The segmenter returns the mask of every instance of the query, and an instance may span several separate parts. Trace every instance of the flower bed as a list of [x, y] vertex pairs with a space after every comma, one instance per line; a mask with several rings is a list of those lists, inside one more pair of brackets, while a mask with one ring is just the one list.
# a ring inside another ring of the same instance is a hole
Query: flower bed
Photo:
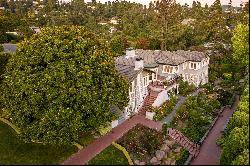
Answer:
[[177, 97], [173, 96], [171, 96], [169, 100], [164, 103], [161, 107], [157, 108], [152, 107], [147, 111], [151, 112], [155, 112], [155, 113], [154, 117], [153, 117], [155, 121], [159, 121], [163, 119], [165, 117], [170, 113], [174, 110], [173, 109], [177, 102]]
[[140, 125], [137, 125], [128, 132], [121, 138], [116, 142], [118, 143], [124, 147], [130, 154], [133, 159], [143, 160], [144, 161], [148, 159], [153, 155], [154, 155], [155, 151], [160, 148], [160, 147], [163, 142], [163, 135], [159, 132], [153, 129], [148, 128], [143, 126], [139, 124]]
[[137, 125], [116, 142], [118, 142], [121, 145], [128, 151], [131, 158], [135, 164], [136, 165], [142, 165], [149, 164], [158, 165], [162, 164], [173, 165], [177, 162], [176, 161], [181, 159], [184, 160], [183, 154], [182, 154], [184, 150], [180, 145], [176, 144], [175, 143], [169, 136], [163, 136], [163, 133], [157, 131], [153, 129], [150, 129], [141, 125]]

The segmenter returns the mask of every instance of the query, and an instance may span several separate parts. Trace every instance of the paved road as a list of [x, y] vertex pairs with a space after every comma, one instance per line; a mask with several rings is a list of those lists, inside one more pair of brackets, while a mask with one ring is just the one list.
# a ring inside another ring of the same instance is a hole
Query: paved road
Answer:
[[96, 140], [85, 148], [72, 155], [72, 156], [62, 163], [62, 165], [83, 165], [85, 164], [103, 150], [107, 147], [114, 141], [115, 141], [121, 137], [132, 128], [138, 124], [138, 123], [142, 124], [147, 127], [157, 129], [159, 132], [162, 128], [162, 124], [158, 122], [152, 121], [148, 119], [147, 119], [141, 115], [138, 114], [127, 120], [120, 125], [115, 128], [109, 133]]
[[207, 137], [204, 141], [201, 147], [199, 155], [192, 161], [191, 161], [190, 165], [219, 165], [220, 151], [220, 147], [216, 144], [216, 140], [222, 136], [221, 130], [226, 123], [226, 122], [232, 115], [235, 109], [238, 104], [239, 100], [239, 96], [236, 96], [236, 100], [232, 109], [229, 108], [225, 108], [221, 115], [217, 120], [215, 124], [209, 133]]

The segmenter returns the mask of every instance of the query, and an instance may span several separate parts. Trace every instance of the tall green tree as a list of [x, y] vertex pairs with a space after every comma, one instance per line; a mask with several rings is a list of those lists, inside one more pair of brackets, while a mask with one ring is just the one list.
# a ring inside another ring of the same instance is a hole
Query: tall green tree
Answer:
[[165, 36], [168, 34], [169, 30], [171, 27], [172, 26], [178, 22], [180, 14], [179, 6], [177, 5], [175, 0], [162, 0], [158, 3], [156, 3], [157, 17], [157, 25], [158, 23], [161, 29], [161, 34], [159, 37], [161, 40], [161, 50], [166, 50], [166, 43], [165, 41], [167, 37]]
[[232, 43], [233, 45], [233, 55], [234, 59], [242, 64], [242, 65], [247, 67], [248, 69], [249, 67], [249, 25], [239, 24], [235, 29], [233, 33]]
[[110, 112], [110, 107], [115, 105], [122, 109], [128, 103], [128, 83], [118, 72], [115, 67], [115, 61], [113, 52], [107, 47], [105, 43], [101, 43], [93, 33], [82, 27], [74, 26], [46, 27], [39, 33], [32, 36], [30, 40], [26, 40], [20, 43], [15, 56], [11, 57], [6, 67], [6, 72], [0, 90], [1, 102], [4, 110], [10, 114], [12, 120], [21, 130], [23, 139], [27, 141], [38, 141], [46, 143], [54, 143], [65, 144], [77, 140], [79, 132], [86, 131], [93, 131], [101, 125], [105, 125], [109, 121], [111, 121], [114, 114]]

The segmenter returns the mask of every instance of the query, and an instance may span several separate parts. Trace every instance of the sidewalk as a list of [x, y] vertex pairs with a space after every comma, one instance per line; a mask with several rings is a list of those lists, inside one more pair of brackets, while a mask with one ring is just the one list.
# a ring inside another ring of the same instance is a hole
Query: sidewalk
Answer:
[[162, 129], [162, 125], [160, 123], [152, 121], [138, 114], [127, 120], [120, 125], [115, 128], [109, 133], [96, 140], [85, 148], [79, 151], [75, 154], [74, 154], [62, 163], [61, 165], [83, 165], [85, 164], [103, 150], [107, 147], [114, 141], [115, 141], [120, 138], [133, 127], [140, 123], [147, 127], [155, 129], [159, 131]]
[[220, 147], [216, 144], [216, 140], [222, 136], [222, 135], [221, 131], [226, 122], [232, 115], [235, 109], [239, 102], [239, 96], [236, 96], [236, 101], [235, 101], [233, 106], [232, 109], [228, 108], [225, 108], [221, 114], [223, 116], [220, 116], [217, 120], [215, 124], [211, 130], [201, 146], [199, 155], [194, 159], [191, 161], [190, 165], [219, 165], [220, 153]]

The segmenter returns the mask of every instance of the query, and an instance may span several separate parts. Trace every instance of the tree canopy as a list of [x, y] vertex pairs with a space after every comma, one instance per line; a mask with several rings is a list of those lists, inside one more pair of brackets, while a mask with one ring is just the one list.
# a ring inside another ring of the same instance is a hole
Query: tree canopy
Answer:
[[220, 159], [220, 164], [225, 165], [249, 165], [249, 156], [248, 158], [249, 152], [249, 75], [247, 75], [245, 80], [245, 84], [244, 91], [242, 95], [241, 100], [236, 110], [228, 123], [226, 132], [224, 135], [224, 139], [222, 146], [222, 151]]
[[15, 56], [11, 56], [7, 65], [0, 91], [1, 95], [1, 103], [5, 112], [8, 112], [12, 122], [18, 126], [22, 132], [22, 137], [27, 141], [38, 141], [46, 143], [68, 143], [77, 139], [79, 132], [86, 131], [92, 131], [112, 120], [114, 114], [110, 112], [110, 107], [115, 105], [121, 108], [127, 105], [128, 99], [128, 85], [127, 80], [120, 75], [115, 68], [114, 53], [109, 49], [105, 43], [100, 42], [94, 34], [83, 27], [77, 26], [56, 26], [48, 28], [44, 28], [40, 33], [36, 34], [20, 43]]
[[249, 66], [249, 25], [240, 24], [235, 28], [234, 33], [232, 40], [233, 46], [233, 55], [234, 59], [238, 61], [243, 65], [247, 67]]

